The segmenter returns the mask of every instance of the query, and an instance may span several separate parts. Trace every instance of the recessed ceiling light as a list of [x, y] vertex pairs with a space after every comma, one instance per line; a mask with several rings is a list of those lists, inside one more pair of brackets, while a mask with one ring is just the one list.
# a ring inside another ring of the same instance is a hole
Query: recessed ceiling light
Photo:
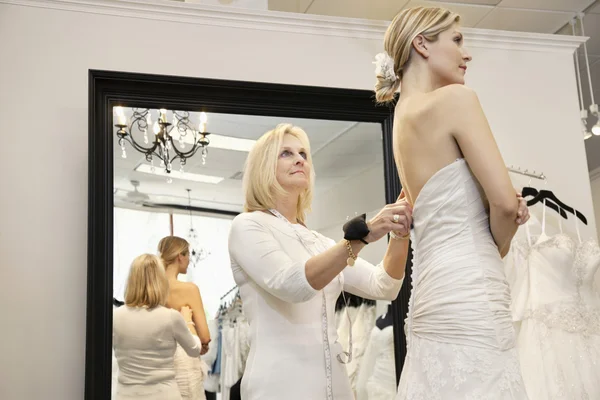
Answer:
[[224, 180], [224, 177], [211, 176], [199, 174], [184, 172], [175, 171], [168, 173], [162, 168], [155, 168], [154, 172], [152, 172], [152, 167], [147, 164], [140, 164], [134, 171], [160, 176], [169, 177], [175, 179], [185, 180], [198, 182], [202, 183], [217, 184]]
[[[257, 140], [239, 138], [216, 134], [210, 134], [206, 137], [210, 140], [209, 150], [211, 148], [219, 148], [227, 150], [231, 150], [245, 152], [249, 152]], [[183, 142], [189, 145], [193, 145], [194, 136], [190, 131], [187, 134], [183, 136]], [[179, 140], [179, 133], [175, 128], [171, 133], [174, 140]], [[198, 139], [201, 136], [197, 135]]]

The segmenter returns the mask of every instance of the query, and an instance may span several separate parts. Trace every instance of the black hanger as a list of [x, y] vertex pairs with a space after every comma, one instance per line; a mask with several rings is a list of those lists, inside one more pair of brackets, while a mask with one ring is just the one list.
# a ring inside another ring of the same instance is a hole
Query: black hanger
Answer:
[[[564, 219], [568, 219], [566, 212], [561, 208], [551, 201], [546, 201], [545, 205], [559, 213]], [[521, 194], [522, 194], [523, 198], [525, 198], [530, 196], [534, 197], [538, 195], [539, 194], [538, 190], [532, 187], [524, 187]], [[529, 200], [527, 204], [529, 206], [534, 204], [536, 203], [529, 204]]]
[[391, 303], [388, 307], [386, 314], [383, 315], [379, 317], [376, 321], [376, 326], [381, 330], [382, 330], [386, 327], [391, 326], [393, 323], [393, 316], [392, 314]]
[[[527, 205], [531, 206], [541, 201], [546, 200], [546, 205], [551, 208], [555, 209], [554, 206], [558, 206], [560, 209], [570, 213], [574, 215], [582, 221], [587, 226], [587, 220], [585, 216], [580, 212], [560, 201], [552, 191], [543, 189], [538, 191], [534, 188], [528, 187], [524, 187], [522, 193], [523, 197], [534, 196], [534, 198], [527, 201]], [[553, 201], [548, 204], [548, 200]]]
[[124, 305], [124, 302], [123, 301], [120, 301], [113, 297], [113, 305], [117, 307], [122, 307], [120, 306]]

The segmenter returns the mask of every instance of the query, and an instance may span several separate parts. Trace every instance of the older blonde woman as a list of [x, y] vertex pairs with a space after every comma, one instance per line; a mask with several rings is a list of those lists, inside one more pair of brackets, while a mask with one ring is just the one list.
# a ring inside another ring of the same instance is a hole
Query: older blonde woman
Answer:
[[[229, 239], [229, 248], [234, 278], [239, 287], [245, 314], [250, 325], [250, 352], [241, 386], [241, 395], [244, 400], [259, 400], [354, 399], [344, 364], [349, 359], [337, 340], [334, 312], [335, 303], [342, 290], [367, 298], [392, 300], [396, 298], [402, 283], [408, 248], [407, 234], [411, 223], [411, 209], [404, 199], [385, 207], [367, 224], [363, 237], [336, 242], [306, 228], [306, 214], [311, 207], [314, 176], [308, 138], [302, 129], [283, 123], [260, 138], [249, 154], [244, 176], [245, 198], [245, 212], [234, 218]], [[382, 263], [376, 266], [356, 257], [366, 245], [381, 238], [395, 230]]]
[[143, 254], [135, 259], [132, 264], [125, 293], [125, 306], [116, 309], [113, 314], [113, 345], [119, 368], [118, 383], [116, 393], [117, 400], [182, 400], [175, 378], [174, 356], [177, 345], [181, 346], [189, 357], [200, 357], [201, 348], [199, 340], [191, 334], [191, 311], [186, 307], [180, 312], [164, 307], [168, 293], [168, 284], [164, 268], [158, 257], [150, 254]]

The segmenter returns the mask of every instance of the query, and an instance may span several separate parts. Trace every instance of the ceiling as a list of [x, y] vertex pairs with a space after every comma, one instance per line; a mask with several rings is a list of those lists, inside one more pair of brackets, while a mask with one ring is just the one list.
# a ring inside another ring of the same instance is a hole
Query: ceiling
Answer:
[[[305, 130], [310, 140], [316, 179], [315, 192], [326, 192], [339, 183], [378, 164], [383, 165], [381, 125], [374, 123], [360, 123], [348, 121], [335, 121], [226, 114], [207, 113], [206, 130], [214, 134], [231, 137], [256, 140], [263, 134], [280, 123], [285, 122], [299, 126]], [[136, 180], [140, 182], [138, 191], [149, 196], [148, 202], [156, 204], [171, 204], [188, 205], [187, 189], [191, 189], [192, 206], [241, 212], [243, 203], [241, 175], [247, 155], [247, 151], [240, 151], [208, 147], [208, 155], [204, 166], [199, 152], [192, 157], [184, 168], [185, 172], [226, 178], [217, 184], [197, 182], [180, 178], [178, 161], [173, 162], [172, 182], [168, 184], [166, 177], [135, 170], [139, 165], [148, 164], [143, 154], [135, 151], [129, 143], [125, 143], [127, 158], [121, 158], [122, 151], [117, 140], [114, 140], [114, 176], [115, 206], [140, 208], [141, 204], [136, 204], [128, 200], [134, 190], [131, 181]], [[200, 113], [190, 113], [191, 126], [197, 126], [200, 119]], [[143, 145], [143, 133], [135, 129], [133, 133], [139, 143]], [[125, 108], [124, 113], [131, 122], [132, 109]], [[158, 116], [158, 110], [151, 110], [153, 122]], [[156, 170], [163, 171], [158, 161], [155, 161]], [[170, 111], [166, 116], [170, 123], [172, 120]], [[113, 128], [116, 135], [117, 128]]]
[[[595, 100], [596, 104], [600, 102], [600, 0], [463, 0], [459, 1], [383, 0], [268, 0], [268, 10], [378, 20], [390, 20], [402, 9], [420, 5], [434, 5], [448, 8], [461, 14], [464, 26], [473, 28], [572, 35], [570, 22], [576, 13], [585, 12], [584, 25], [585, 35], [590, 38], [587, 44]], [[589, 171], [600, 168], [600, 137], [594, 137], [585, 141], [588, 163]], [[586, 109], [591, 104], [587, 73], [583, 59], [583, 47], [579, 50], [584, 102]], [[596, 122], [596, 118], [590, 117], [588, 129]]]

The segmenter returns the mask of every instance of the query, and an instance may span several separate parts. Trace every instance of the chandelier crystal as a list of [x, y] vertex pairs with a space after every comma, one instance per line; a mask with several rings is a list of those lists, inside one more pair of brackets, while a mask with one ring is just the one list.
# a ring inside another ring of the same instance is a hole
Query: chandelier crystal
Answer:
[[190, 230], [187, 237], [190, 248], [190, 262], [195, 268], [199, 262], [205, 259], [210, 255], [210, 251], [202, 246], [199, 242], [197, 234], [193, 227], [193, 221], [191, 205], [191, 189], [185, 189], [188, 193], [188, 208], [190, 220]]
[[[200, 113], [200, 121], [198, 129], [194, 129], [190, 120], [190, 113], [186, 111], [172, 111], [172, 123], [167, 120], [168, 109], [160, 109], [158, 119], [152, 122], [151, 109], [142, 109], [134, 108], [129, 124], [122, 107], [114, 107], [114, 115], [115, 127], [118, 129], [116, 133], [122, 151], [121, 155], [122, 159], [127, 157], [125, 142], [129, 143], [135, 150], [145, 155], [146, 160], [150, 163], [152, 172], [155, 172], [155, 157], [160, 161], [160, 167], [165, 169], [166, 173], [171, 173], [173, 169], [173, 162], [179, 160], [180, 172], [183, 173], [187, 160], [200, 151], [203, 166], [206, 162], [210, 142], [207, 136], [211, 134], [206, 131], [207, 116], [205, 112]], [[134, 131], [140, 132], [135, 136], [144, 135], [139, 140], [133, 135]]]

